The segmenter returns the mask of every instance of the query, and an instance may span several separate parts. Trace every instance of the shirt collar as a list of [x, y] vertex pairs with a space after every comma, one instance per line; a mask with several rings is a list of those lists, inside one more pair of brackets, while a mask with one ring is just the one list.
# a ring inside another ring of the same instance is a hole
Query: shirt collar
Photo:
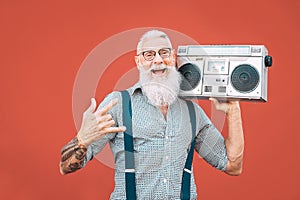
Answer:
[[130, 88], [128, 89], [128, 93], [129, 92], [131, 96], [139, 92], [142, 92], [142, 87], [140, 82], [138, 82]]

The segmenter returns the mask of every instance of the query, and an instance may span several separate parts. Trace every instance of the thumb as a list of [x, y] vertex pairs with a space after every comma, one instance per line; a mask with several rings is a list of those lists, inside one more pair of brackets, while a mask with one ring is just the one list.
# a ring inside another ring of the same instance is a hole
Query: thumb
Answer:
[[228, 108], [228, 104], [226, 103], [220, 103], [217, 99], [213, 98], [209, 98], [209, 99], [214, 105], [216, 110], [223, 111], [225, 113], [227, 113]]
[[94, 112], [96, 108], [97, 103], [96, 102], [95, 98], [91, 98], [91, 103], [88, 109], [87, 108], [87, 112]]
[[220, 110], [222, 110], [222, 104], [220, 104], [220, 102], [215, 98], [209, 98], [209, 99], [212, 103], [214, 105], [215, 109]]
[[208, 99], [215, 105], [215, 106], [219, 103], [217, 99], [211, 97], [211, 98]]

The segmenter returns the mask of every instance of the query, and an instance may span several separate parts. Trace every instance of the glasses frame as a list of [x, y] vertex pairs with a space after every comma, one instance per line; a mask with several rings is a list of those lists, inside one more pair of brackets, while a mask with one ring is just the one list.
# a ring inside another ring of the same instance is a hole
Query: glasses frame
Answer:
[[[147, 61], [151, 61], [154, 60], [154, 57], [155, 59], [157, 52], [162, 59], [169, 58], [171, 56], [173, 49], [171, 48], [162, 48], [156, 51], [154, 50], [150, 50], [144, 51], [138, 54], [138, 56], [142, 54], [144, 59]], [[153, 58], [149, 59], [146, 59], [145, 55], [144, 54], [148, 52], [154, 52], [154, 54]], [[160, 51], [162, 50], [169, 50], [169, 55], [166, 57], [162, 57]]]

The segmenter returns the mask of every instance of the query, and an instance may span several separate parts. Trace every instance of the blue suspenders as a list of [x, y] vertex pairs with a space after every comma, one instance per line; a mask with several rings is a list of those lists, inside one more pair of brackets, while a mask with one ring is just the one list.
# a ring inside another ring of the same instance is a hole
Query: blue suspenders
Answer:
[[[123, 118], [123, 123], [126, 127], [126, 131], [124, 133], [125, 158], [125, 171], [126, 193], [126, 200], [136, 200], [136, 186], [135, 177], [134, 154], [133, 142], [132, 129], [132, 113], [131, 100], [127, 90], [123, 90], [125, 91], [121, 91], [122, 96]], [[196, 119], [194, 107], [192, 101], [187, 101], [188, 108], [189, 112], [192, 129], [192, 141], [183, 172], [181, 191], [181, 200], [190, 200], [190, 190], [191, 172], [195, 141], [196, 129]]]
[[192, 163], [193, 159], [195, 142], [196, 128], [196, 119], [194, 107], [193, 103], [191, 101], [187, 101], [188, 108], [190, 117], [190, 120], [192, 128], [192, 140], [190, 148], [185, 165], [185, 167], [183, 171], [182, 183], [181, 190], [181, 200], [190, 200], [190, 191], [191, 173]]
[[132, 112], [130, 96], [126, 90], [122, 91], [121, 90], [122, 97], [123, 117], [123, 123], [126, 127], [126, 131], [124, 133], [125, 158], [125, 171], [126, 191], [126, 199], [129, 200], [136, 200], [136, 189], [135, 176], [134, 155], [133, 141], [132, 130]]

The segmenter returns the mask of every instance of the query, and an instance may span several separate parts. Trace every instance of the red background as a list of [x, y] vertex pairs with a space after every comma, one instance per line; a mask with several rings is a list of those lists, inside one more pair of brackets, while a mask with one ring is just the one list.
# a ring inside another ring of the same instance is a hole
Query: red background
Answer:
[[[85, 58], [94, 47], [112, 35], [134, 28], [145, 27], [163, 27], [181, 32], [204, 44], [266, 44], [275, 62], [269, 71], [269, 103], [241, 102], [242, 107], [246, 142], [244, 168], [243, 174], [238, 177], [231, 177], [215, 170], [197, 157], [194, 164], [194, 169], [198, 186], [199, 199], [227, 199], [231, 200], [248, 199], [300, 199], [300, 194], [298, 181], [300, 177], [299, 167], [300, 163], [300, 138], [298, 130], [299, 98], [299, 80], [300, 68], [298, 63], [299, 53], [299, 17], [300, 3], [296, 0], [261, 0], [243, 1], [239, 0], [183, 1], [69, 1], [39, 1], [35, 0], [21, 1], [0, 1], [1, 44], [0, 53], [0, 89], [1, 93], [0, 116], [1, 139], [0, 144], [1, 159], [0, 172], [0, 198], [29, 200], [46, 199], [108, 199], [113, 187], [113, 171], [96, 160], [89, 163], [84, 170], [65, 176], [60, 175], [58, 166], [61, 147], [74, 136], [76, 131], [72, 113], [72, 93], [74, 81], [81, 64]], [[99, 83], [97, 100], [100, 101], [106, 93], [110, 91], [117, 78], [113, 78], [111, 83]], [[125, 71], [132, 67], [133, 60], [130, 56], [116, 61], [112, 65]], [[108, 70], [105, 76], [114, 77], [116, 70]]]

